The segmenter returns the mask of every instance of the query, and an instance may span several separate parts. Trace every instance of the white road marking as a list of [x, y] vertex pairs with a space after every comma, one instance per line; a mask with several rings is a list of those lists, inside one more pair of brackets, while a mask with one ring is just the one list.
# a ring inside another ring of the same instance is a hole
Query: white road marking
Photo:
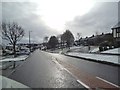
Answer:
[[[60, 63], [56, 61], [56, 58], [52, 57], [52, 61], [60, 66], [61, 69], [63, 69], [73, 76], [74, 78], [79, 79], [77, 77], [73, 75], [70, 71], [65, 68], [60, 64], [58, 64]], [[90, 89], [90, 87], [86, 85], [86, 84], [79, 80], [76, 81], [85, 87], [85, 88]]]
[[[76, 81], [85, 87], [85, 88], [89, 89], [90, 87], [86, 85], [86, 84], [79, 80]], [[69, 73], [74, 77], [77, 78], [77, 77], [73, 75], [70, 71], [65, 68], [63, 69], [65, 70]]]
[[119, 86], [108, 81], [99, 77], [95, 77], [105, 82], [114, 86], [118, 88], [120, 88], [120, 86]]
[[53, 56], [52, 61], [57, 64], [58, 64], [59, 67], [63, 70], [64, 69], [62, 65], [58, 63], [54, 57]]
[[65, 68], [64, 69], [64, 70], [71, 74], [73, 76], [74, 76], [70, 71]]
[[79, 80], [76, 81], [78, 82], [84, 86], [85, 88], [89, 89], [90, 87], [86, 85], [86, 84]]

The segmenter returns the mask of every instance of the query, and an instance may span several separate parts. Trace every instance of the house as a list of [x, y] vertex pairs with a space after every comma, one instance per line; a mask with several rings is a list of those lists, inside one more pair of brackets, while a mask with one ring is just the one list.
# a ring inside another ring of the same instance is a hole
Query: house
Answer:
[[115, 38], [119, 38], [120, 40], [120, 22], [117, 23], [119, 24], [117, 24], [110, 29], [112, 29], [113, 37]]
[[119, 21], [116, 25], [111, 28], [112, 29], [112, 33], [115, 41], [118, 46], [120, 45], [120, 23]]

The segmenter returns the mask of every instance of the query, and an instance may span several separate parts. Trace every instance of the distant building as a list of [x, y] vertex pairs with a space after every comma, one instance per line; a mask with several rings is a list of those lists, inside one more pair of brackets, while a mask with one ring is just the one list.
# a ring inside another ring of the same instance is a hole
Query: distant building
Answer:
[[111, 28], [112, 29], [112, 33], [115, 40], [116, 44], [120, 45], [120, 23], [119, 21], [116, 25]]
[[82, 45], [93, 45], [98, 46], [102, 43], [106, 41], [111, 42], [112, 44], [113, 38], [112, 33], [108, 33], [104, 34], [102, 32], [102, 34], [94, 36], [93, 34], [91, 37], [88, 37], [79, 39], [79, 44]]

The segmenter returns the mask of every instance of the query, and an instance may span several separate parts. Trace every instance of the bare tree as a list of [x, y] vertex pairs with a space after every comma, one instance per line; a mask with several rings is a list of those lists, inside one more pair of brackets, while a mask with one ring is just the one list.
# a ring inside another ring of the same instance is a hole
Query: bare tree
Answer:
[[81, 36], [81, 33], [77, 33], [77, 40], [79, 40]]
[[43, 41], [46, 43], [48, 42], [48, 38], [50, 37], [46, 36], [45, 36]]
[[16, 23], [15, 22], [11, 23], [7, 23], [3, 22], [2, 25], [2, 39], [4, 39], [10, 42], [11, 45], [13, 45], [13, 49], [14, 57], [16, 57], [16, 48], [15, 48], [18, 41], [20, 41], [24, 35], [24, 29]]

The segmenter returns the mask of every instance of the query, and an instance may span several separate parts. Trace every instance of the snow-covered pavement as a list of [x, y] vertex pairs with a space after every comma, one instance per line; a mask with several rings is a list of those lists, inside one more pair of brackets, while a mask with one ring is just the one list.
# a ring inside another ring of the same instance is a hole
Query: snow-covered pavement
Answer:
[[13, 61], [18, 62], [24, 60], [29, 56], [27, 55], [23, 55], [19, 56], [15, 58], [7, 58], [0, 60], [0, 69], [6, 69], [6, 68], [11, 66], [12, 64], [13, 66]]
[[21, 83], [14, 80], [8, 78], [0, 75], [0, 82], [1, 80], [0, 85], [0, 89], [2, 90], [4, 88], [11, 88], [11, 89], [12, 90], [12, 88], [25, 88], [29, 88], [29, 90], [32, 90], [27, 86]]
[[106, 55], [96, 54], [82, 53], [71, 52], [67, 53], [67, 55], [80, 57], [88, 59], [91, 59], [99, 61], [103, 61], [112, 63], [117, 64], [119, 64], [120, 66], [120, 56], [115, 55], [117, 56], [113, 55]]
[[68, 51], [73, 52], [80, 52], [84, 53], [93, 52], [98, 52], [99, 51], [99, 47], [97, 46], [90, 46], [90, 50], [88, 46], [74, 46], [69, 48], [71, 49]]
[[22, 55], [20, 56], [19, 56], [15, 58], [7, 58], [0, 60], [0, 62], [9, 61], [19, 61], [24, 60], [29, 56], [27, 55]]

